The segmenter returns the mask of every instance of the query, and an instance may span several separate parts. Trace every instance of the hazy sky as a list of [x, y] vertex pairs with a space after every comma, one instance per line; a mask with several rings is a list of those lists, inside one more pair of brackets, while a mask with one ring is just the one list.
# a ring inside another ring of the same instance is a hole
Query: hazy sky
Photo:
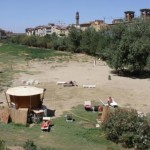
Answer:
[[145, 8], [150, 8], [150, 0], [0, 0], [0, 28], [11, 31], [16, 32], [25, 32], [25, 28], [38, 26], [39, 25], [46, 25], [49, 23], [53, 23], [57, 24], [60, 23], [65, 23], [66, 25], [70, 24], [75, 23], [75, 15], [78, 10], [80, 14], [80, 23], [82, 23], [92, 21], [97, 19], [104, 20], [105, 17], [105, 23], [109, 23], [113, 20], [111, 19], [120, 18], [124, 18], [124, 11], [135, 11], [135, 16], [140, 16], [140, 9]]

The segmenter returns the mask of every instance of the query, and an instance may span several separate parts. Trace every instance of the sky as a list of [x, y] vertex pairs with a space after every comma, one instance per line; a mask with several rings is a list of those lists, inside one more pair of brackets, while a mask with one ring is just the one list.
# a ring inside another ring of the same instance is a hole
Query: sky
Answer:
[[7, 31], [11, 31], [15, 33], [24, 33], [26, 28], [33, 27], [33, 28], [39, 25], [46, 25], [49, 23], [53, 23], [63, 25], [75, 24], [76, 20], [75, 19], [75, 15], [78, 10], [80, 17], [79, 23], [84, 23], [96, 20], [105, 20], [106, 23], [111, 23], [113, 18], [114, 19], [124, 18], [124, 11], [134, 11], [135, 13], [135, 17], [141, 16], [140, 15], [140, 9], [146, 8], [150, 9], [150, 0], [0, 0], [0, 28], [1, 28]]

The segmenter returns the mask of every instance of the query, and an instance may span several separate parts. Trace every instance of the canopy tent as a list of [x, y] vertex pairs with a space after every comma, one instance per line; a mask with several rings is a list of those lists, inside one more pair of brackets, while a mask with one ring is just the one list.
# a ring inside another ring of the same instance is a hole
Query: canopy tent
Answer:
[[[14, 104], [16, 108], [40, 108], [42, 105], [42, 103], [44, 96], [45, 89], [29, 86], [21, 86], [17, 87], [9, 88], [5, 93], [9, 95], [10, 101], [9, 103], [12, 104]], [[7, 99], [7, 95], [6, 96], [6, 100], [8, 101]], [[41, 94], [43, 94], [43, 95], [41, 98]]]
[[5, 92], [9, 95], [20, 96], [30, 96], [35, 95], [42, 94], [44, 89], [30, 86], [21, 86], [17, 87], [10, 88]]

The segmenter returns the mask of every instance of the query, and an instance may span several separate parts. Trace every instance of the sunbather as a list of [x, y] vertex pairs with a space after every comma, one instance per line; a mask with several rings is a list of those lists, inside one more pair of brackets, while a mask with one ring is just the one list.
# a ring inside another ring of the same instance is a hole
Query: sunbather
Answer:
[[113, 101], [111, 97], [109, 97], [108, 100], [108, 105], [111, 105], [109, 104], [113, 102]]

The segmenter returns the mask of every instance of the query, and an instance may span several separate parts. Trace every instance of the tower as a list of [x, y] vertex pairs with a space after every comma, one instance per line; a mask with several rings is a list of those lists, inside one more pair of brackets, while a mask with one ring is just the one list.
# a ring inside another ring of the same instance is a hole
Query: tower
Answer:
[[146, 19], [148, 17], [150, 17], [150, 9], [140, 9], [141, 13], [141, 18]]
[[79, 12], [76, 12], [76, 26], [80, 25], [79, 24]]
[[125, 20], [129, 22], [130, 21], [134, 18], [134, 13], [136, 12], [132, 11], [128, 11], [124, 12], [125, 14]]

